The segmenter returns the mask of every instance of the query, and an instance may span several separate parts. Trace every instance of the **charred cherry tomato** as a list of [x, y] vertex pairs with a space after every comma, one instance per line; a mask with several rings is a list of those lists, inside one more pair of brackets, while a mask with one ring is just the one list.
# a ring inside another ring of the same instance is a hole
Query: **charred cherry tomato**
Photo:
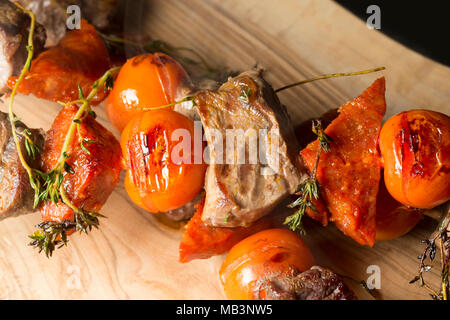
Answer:
[[183, 89], [189, 87], [190, 83], [188, 75], [179, 63], [172, 58], [162, 53], [156, 53], [152, 54], [147, 54], [134, 57], [127, 61], [121, 69], [115, 81], [113, 89], [110, 93], [106, 103], [106, 111], [109, 119], [114, 126], [121, 132], [126, 125], [136, 114], [141, 113], [143, 108], [151, 108], [166, 105], [175, 102], [182, 93]]
[[404, 205], [394, 199], [387, 190], [383, 180], [381, 178], [379, 190], [377, 197], [376, 212], [376, 241], [380, 241], [391, 240], [403, 236], [413, 229], [416, 224], [420, 221], [422, 217], [423, 209], [412, 208]]
[[267, 277], [294, 276], [302, 272], [307, 270], [314, 265], [314, 259], [309, 249], [300, 237], [293, 232], [283, 229], [269, 229], [257, 233], [243, 240], [234, 246], [228, 254], [220, 270], [220, 275], [227, 299], [241, 299], [252, 300], [259, 296], [264, 296], [257, 288], [258, 281]]
[[384, 162], [384, 179], [389, 193], [398, 201], [405, 205], [418, 208], [432, 208], [449, 200], [450, 196], [450, 117], [442, 113], [425, 110], [411, 110], [395, 115], [386, 122], [380, 133], [380, 149]]
[[153, 213], [164, 212], [178, 208], [182, 206], [194, 198], [203, 189], [206, 166], [200, 155], [194, 157], [194, 122], [185, 116], [172, 110], [161, 109], [142, 113], [133, 118], [122, 132], [121, 145], [127, 172], [125, 180], [125, 187], [130, 197], [137, 205]]

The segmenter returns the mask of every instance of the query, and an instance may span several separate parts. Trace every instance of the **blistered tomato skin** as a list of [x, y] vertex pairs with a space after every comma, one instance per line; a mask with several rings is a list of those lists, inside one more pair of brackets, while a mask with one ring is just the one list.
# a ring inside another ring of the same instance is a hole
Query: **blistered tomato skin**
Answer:
[[389, 192], [395, 199], [403, 204], [411, 207], [427, 209], [440, 205], [450, 199], [450, 117], [442, 113], [425, 110], [411, 110], [395, 115], [386, 122], [381, 131], [379, 144], [384, 163], [384, 178], [386, 186]]
[[146, 54], [134, 57], [127, 61], [121, 69], [115, 81], [114, 86], [108, 97], [106, 104], [106, 109], [107, 115], [112, 124], [121, 132], [129, 121], [137, 114], [143, 112], [143, 109], [161, 106], [175, 102], [183, 88], [190, 86], [190, 82], [189, 77], [180, 64], [172, 58], [162, 53], [155, 53], [153, 54]]
[[194, 139], [194, 122], [180, 113], [165, 109], [145, 112], [137, 115], [126, 127], [122, 133], [121, 143], [126, 169], [125, 187], [131, 199], [139, 206], [152, 213], [164, 212], [178, 208], [192, 200], [203, 188], [206, 166], [201, 157], [194, 157], [195, 144]]
[[285, 229], [269, 229], [257, 233], [243, 240], [234, 246], [229, 252], [220, 270], [220, 276], [227, 298], [235, 300], [252, 300], [261, 295], [258, 291], [257, 282], [267, 277], [280, 276], [294, 276], [302, 272], [307, 270], [314, 265], [314, 259], [309, 249], [300, 237], [295, 233]]

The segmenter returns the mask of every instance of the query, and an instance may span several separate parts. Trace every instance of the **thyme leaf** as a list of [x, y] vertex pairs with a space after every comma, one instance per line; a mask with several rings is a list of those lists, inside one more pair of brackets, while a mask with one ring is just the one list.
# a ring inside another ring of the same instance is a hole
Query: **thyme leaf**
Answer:
[[81, 85], [80, 83], [77, 84], [79, 97], [80, 100], [84, 100], [85, 99], [84, 94], [82, 90]]
[[245, 90], [241, 90], [241, 94], [238, 98], [241, 100], [248, 102], [249, 102], [249, 101], [251, 94], [251, 90], [252, 89], [248, 88]]
[[104, 92], [106, 92], [110, 90], [112, 90], [114, 83], [114, 77], [112, 75], [108, 75], [105, 81], [104, 90]]
[[73, 168], [66, 162], [64, 162], [64, 169], [67, 173], [72, 174], [76, 173], [75, 172]]
[[322, 127], [321, 122], [320, 120], [313, 120], [312, 123], [312, 131], [317, 135], [319, 143], [320, 146], [323, 151], [328, 152], [330, 151], [330, 144], [331, 142], [336, 143], [330, 136], [325, 133]]
[[287, 217], [284, 222], [293, 231], [298, 231], [303, 234], [305, 233], [302, 222], [303, 217], [308, 209], [317, 212], [316, 208], [314, 205], [314, 201], [319, 199], [320, 189], [320, 185], [317, 180], [317, 169], [320, 157], [321, 151], [330, 152], [330, 142], [333, 141], [324, 131], [319, 120], [312, 122], [312, 130], [318, 137], [319, 145], [314, 166], [309, 178], [298, 185], [294, 193], [300, 197], [287, 206], [290, 208], [297, 208], [294, 214]]

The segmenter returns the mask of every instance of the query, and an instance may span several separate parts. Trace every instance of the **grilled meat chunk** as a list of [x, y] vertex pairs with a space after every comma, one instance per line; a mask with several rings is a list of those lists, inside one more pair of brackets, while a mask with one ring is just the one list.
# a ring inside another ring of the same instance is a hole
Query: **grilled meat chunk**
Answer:
[[104, 29], [109, 25], [109, 21], [117, 5], [117, 0], [59, 0], [57, 2], [50, 0], [18, 0], [23, 6], [33, 11], [36, 16], [36, 20], [44, 26], [47, 33], [47, 38], [46, 47], [51, 47], [56, 45], [64, 36], [66, 32], [66, 10], [69, 5], [78, 5], [81, 10], [81, 16], [99, 29]]
[[305, 170], [299, 162], [299, 157], [294, 154], [298, 151], [296, 139], [287, 110], [281, 104], [271, 86], [263, 79], [258, 71], [249, 71], [231, 79], [215, 91], [205, 90], [198, 93], [195, 98], [195, 104], [202, 122], [209, 148], [210, 164], [207, 170], [205, 181], [206, 198], [202, 219], [207, 225], [219, 227], [233, 227], [246, 226], [267, 214], [284, 198], [295, 191], [298, 184], [306, 178]]
[[313, 266], [312, 268], [294, 277], [274, 277], [269, 280], [264, 279], [258, 287], [258, 293], [265, 293], [261, 299], [270, 300], [356, 300], [357, 298], [353, 292], [347, 286], [339, 276], [333, 272], [325, 268], [318, 266]]
[[[75, 206], [96, 212], [100, 210], [119, 182], [121, 169], [121, 151], [119, 143], [114, 136], [91, 116], [87, 116], [79, 127], [82, 138], [97, 142], [86, 145], [89, 154], [81, 148], [78, 132], [73, 137], [68, 152], [71, 156], [67, 161], [68, 165], [73, 169], [74, 173], [65, 172], [63, 185], [69, 198]], [[47, 137], [42, 155], [43, 171], [48, 173], [58, 163], [60, 154], [68, 131], [78, 109], [75, 105], [64, 107], [54, 121], [51, 128], [47, 133]], [[67, 220], [72, 221], [74, 217], [73, 211], [65, 205], [57, 205], [52, 202], [43, 203], [41, 212], [43, 220], [61, 222]]]
[[[30, 17], [8, 0], [0, 0], [0, 94], [5, 92], [7, 88], [6, 84], [8, 77], [19, 74], [25, 63], [27, 56], [27, 48], [26, 50], [30, 21]], [[41, 25], [36, 23], [34, 41], [34, 49], [36, 53], [42, 51], [45, 41], [45, 31]]]
[[[8, 116], [6, 113], [0, 112], [0, 209], [0, 220], [7, 217], [15, 216], [33, 211], [33, 205], [34, 193], [30, 185], [28, 175], [26, 171], [23, 167], [19, 159]], [[44, 142], [43, 130], [37, 129], [28, 129], [23, 123], [19, 122], [16, 125], [19, 133], [26, 129], [30, 132], [29, 136], [36, 145], [42, 150]], [[26, 158], [27, 163], [31, 166], [36, 168], [39, 163], [39, 154], [33, 160], [27, 153], [25, 145], [25, 138], [20, 134], [18, 134], [20, 141], [23, 154]]]

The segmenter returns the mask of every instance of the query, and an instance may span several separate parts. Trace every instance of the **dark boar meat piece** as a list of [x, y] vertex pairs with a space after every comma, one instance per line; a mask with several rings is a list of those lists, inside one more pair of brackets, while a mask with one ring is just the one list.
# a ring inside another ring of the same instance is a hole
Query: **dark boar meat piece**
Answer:
[[97, 28], [100, 29], [105, 29], [109, 24], [109, 20], [117, 6], [117, 0], [58, 0], [58, 4], [50, 0], [19, 0], [17, 1], [27, 8], [33, 11], [36, 16], [36, 20], [45, 27], [47, 34], [47, 40], [46, 47], [51, 47], [56, 45], [64, 36], [66, 32], [66, 23], [67, 17], [65, 12], [68, 6], [73, 5], [79, 6], [81, 10], [81, 17], [87, 20]]
[[[11, 76], [19, 74], [25, 63], [27, 56], [27, 49], [26, 51], [30, 21], [30, 17], [8, 0], [0, 0], [0, 94], [5, 92], [7, 89], [6, 85], [7, 79]], [[45, 31], [41, 25], [36, 24], [35, 30], [34, 43], [35, 54], [42, 51], [45, 41]]]
[[296, 154], [298, 150], [298, 145], [289, 116], [285, 107], [281, 104], [271, 86], [263, 79], [258, 71], [249, 71], [230, 79], [217, 90], [205, 90], [198, 93], [195, 98], [195, 104], [201, 119], [210, 151], [210, 164], [207, 170], [205, 181], [206, 198], [202, 219], [207, 225], [218, 227], [231, 227], [246, 226], [267, 214], [284, 198], [295, 191], [298, 184], [306, 178], [305, 170], [299, 162], [299, 158]]
[[176, 222], [191, 219], [194, 214], [196, 210], [196, 206], [202, 201], [203, 197], [203, 192], [200, 192], [195, 198], [181, 207], [170, 211], [165, 212], [164, 215], [169, 219]]
[[[113, 15], [118, 4], [118, 0], [81, 0], [80, 7], [85, 18], [93, 24], [96, 28], [101, 29], [105, 29], [109, 27], [110, 20]], [[67, 6], [73, 3], [73, 0], [65, 0], [61, 2], [65, 2]]]
[[[33, 211], [33, 206], [34, 192], [31, 188], [27, 172], [23, 167], [19, 159], [8, 116], [6, 113], [0, 112], [0, 205], [0, 220], [7, 217], [15, 216]], [[22, 132], [27, 128], [31, 133], [31, 138], [39, 148], [43, 149], [44, 140], [43, 131], [39, 129], [29, 129], [23, 124], [19, 122], [16, 124], [18, 132]], [[19, 134], [18, 136], [20, 140], [23, 155], [24, 155], [28, 164], [33, 167], [37, 167], [39, 160], [37, 154], [35, 159], [29, 158], [24, 144], [25, 138]]]
[[[274, 277], [269, 280], [264, 280], [257, 286], [259, 293], [255, 296], [268, 300], [356, 300], [357, 298], [338, 275], [328, 269], [318, 266], [313, 266], [312, 268], [294, 277]], [[264, 297], [259, 296], [263, 293]]]

